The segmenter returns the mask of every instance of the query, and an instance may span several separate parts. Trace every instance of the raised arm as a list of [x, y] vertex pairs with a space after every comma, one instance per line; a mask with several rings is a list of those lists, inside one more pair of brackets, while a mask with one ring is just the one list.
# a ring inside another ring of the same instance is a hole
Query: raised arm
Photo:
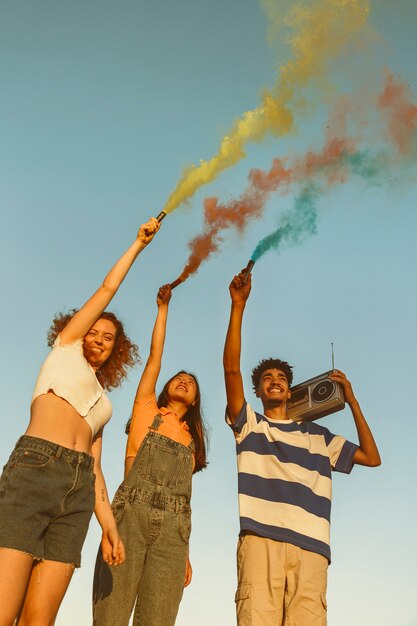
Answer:
[[133, 263], [142, 250], [150, 243], [160, 226], [159, 222], [154, 218], [152, 218], [140, 227], [136, 239], [112, 268], [105, 278], [102, 285], [98, 289], [73, 317], [61, 333], [61, 340], [63, 344], [69, 344], [85, 336], [88, 331], [94, 324], [111, 301], [128, 272]]
[[157, 305], [158, 309], [152, 335], [150, 353], [138, 386], [135, 399], [137, 401], [154, 393], [156, 384], [160, 371], [163, 351], [165, 342], [169, 303], [171, 298], [172, 293], [170, 285], [166, 284], [159, 289], [157, 296]]
[[381, 465], [381, 460], [380, 455], [371, 431], [362, 412], [359, 404], [354, 394], [351, 383], [346, 377], [344, 373], [339, 370], [335, 370], [328, 377], [341, 384], [343, 388], [345, 399], [351, 410], [355, 422], [359, 443], [359, 447], [356, 451], [353, 458], [354, 463], [361, 465], [374, 467]]
[[232, 423], [235, 421], [243, 405], [244, 399], [244, 393], [242, 377], [240, 368], [241, 346], [241, 331], [244, 309], [251, 290], [251, 277], [245, 282], [242, 271], [240, 274], [234, 277], [229, 287], [230, 295], [232, 300], [230, 318], [225, 342], [223, 360], [226, 390], [228, 410], [229, 417]]

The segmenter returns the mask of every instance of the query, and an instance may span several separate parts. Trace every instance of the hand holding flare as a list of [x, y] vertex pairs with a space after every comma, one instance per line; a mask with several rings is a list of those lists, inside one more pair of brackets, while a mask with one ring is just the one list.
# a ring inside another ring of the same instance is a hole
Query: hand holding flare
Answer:
[[242, 277], [244, 282], [244, 284], [246, 284], [254, 266], [255, 262], [251, 257], [245, 269]]

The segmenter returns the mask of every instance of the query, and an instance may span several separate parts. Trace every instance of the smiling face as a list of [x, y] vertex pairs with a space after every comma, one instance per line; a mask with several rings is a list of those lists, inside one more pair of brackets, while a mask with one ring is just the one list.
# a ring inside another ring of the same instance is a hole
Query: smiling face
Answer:
[[176, 375], [170, 382], [167, 389], [167, 395], [170, 400], [184, 403], [186, 406], [190, 406], [194, 404], [197, 397], [198, 391], [196, 380], [192, 375], [182, 372]]
[[117, 330], [115, 324], [109, 320], [102, 318], [100, 318], [92, 327], [84, 338], [84, 342], [83, 346], [84, 350], [84, 355], [87, 360], [94, 370], [99, 369], [107, 360], [111, 354], [115, 343]]
[[275, 368], [270, 368], [263, 371], [261, 375], [258, 387], [256, 390], [256, 396], [260, 398], [263, 404], [264, 408], [271, 408], [285, 404], [291, 395], [288, 381], [286, 375], [282, 370]]

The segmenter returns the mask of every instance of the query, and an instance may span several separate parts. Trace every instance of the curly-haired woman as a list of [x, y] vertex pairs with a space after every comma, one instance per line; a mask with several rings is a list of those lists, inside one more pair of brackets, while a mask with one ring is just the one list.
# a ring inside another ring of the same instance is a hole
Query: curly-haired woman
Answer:
[[52, 349], [41, 368], [32, 399], [30, 422], [25, 434], [19, 439], [0, 479], [0, 626], [37, 624], [52, 625], [75, 568], [80, 566], [80, 554], [93, 509], [102, 528], [103, 559], [110, 565], [122, 563], [125, 557], [124, 550], [110, 506], [100, 462], [103, 428], [111, 416], [111, 405], [105, 391], [120, 385], [128, 368], [138, 359], [138, 351], [125, 334], [121, 323], [113, 314], [104, 312], [138, 255], [152, 239], [159, 227], [157, 220], [153, 218], [140, 228], [136, 239], [107, 275], [102, 285], [80, 310], [56, 317], [47, 337]]
[[125, 479], [116, 492], [112, 505], [119, 532], [126, 546], [126, 560], [119, 568], [111, 570], [100, 554], [97, 558], [94, 585], [94, 625], [99, 626], [127, 626], [134, 607], [135, 611], [133, 622], [142, 626], [174, 626], [184, 587], [191, 582], [191, 567], [188, 557], [188, 546], [191, 527], [191, 514], [190, 503], [192, 474], [206, 467], [206, 440], [200, 405], [200, 392], [197, 377], [182, 370], [168, 380], [157, 400], [155, 389], [161, 365], [171, 288], [167, 285], [160, 288], [157, 298], [158, 311], [152, 337], [150, 354], [138, 386], [131, 419], [127, 426], [128, 436], [125, 464]]

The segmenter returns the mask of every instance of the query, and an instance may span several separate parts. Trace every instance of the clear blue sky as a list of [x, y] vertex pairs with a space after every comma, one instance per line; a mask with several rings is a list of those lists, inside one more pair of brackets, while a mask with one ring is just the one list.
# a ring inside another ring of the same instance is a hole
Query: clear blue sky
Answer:
[[[277, 66], [287, 62], [289, 51], [283, 38], [276, 53], [266, 43], [266, 20], [259, 3], [247, 0], [187, 0], [55, 1], [3, 0], [0, 15], [0, 204], [2, 217], [0, 235], [2, 361], [0, 389], [3, 404], [0, 449], [2, 465], [28, 422], [31, 395], [39, 367], [46, 354], [46, 331], [55, 312], [80, 305], [100, 283], [111, 264], [132, 240], [140, 223], [162, 209], [184, 166], [212, 157], [234, 118], [257, 105], [262, 87], [273, 83]], [[417, 436], [415, 389], [417, 217], [416, 171], [412, 166], [371, 187], [354, 178], [320, 197], [318, 233], [300, 245], [263, 257], [254, 268], [252, 296], [245, 315], [242, 365], [247, 396], [253, 402], [249, 371], [261, 358], [277, 354], [294, 364], [296, 383], [331, 368], [330, 343], [335, 343], [336, 365], [348, 374], [380, 447], [383, 463], [380, 469], [355, 468], [350, 476], [335, 476], [328, 600], [329, 626], [417, 626], [417, 611], [414, 598], [417, 507], [411, 486], [417, 467], [414, 446]], [[221, 252], [173, 294], [161, 382], [182, 367], [198, 373], [203, 390], [205, 415], [211, 434], [210, 467], [194, 480], [191, 555], [195, 579], [185, 592], [177, 623], [181, 626], [231, 626], [234, 622], [235, 561], [238, 521], [234, 440], [223, 420], [225, 402], [221, 358], [229, 311], [228, 283], [247, 261], [259, 238], [274, 228], [281, 212], [292, 207], [293, 196], [272, 196], [263, 217], [240, 237], [227, 233]], [[156, 307], [154, 303], [157, 287], [176, 278], [187, 258], [187, 241], [201, 230], [203, 197], [215, 195], [224, 202], [243, 192], [251, 167], [268, 168], [273, 157], [300, 153], [322, 145], [327, 106], [332, 96], [328, 86], [315, 85], [314, 98], [297, 121], [297, 133], [250, 146], [245, 159], [165, 219], [160, 234], [135, 265], [112, 304], [146, 358]], [[415, 23], [417, 6], [414, 0], [373, 0], [367, 44], [351, 59], [346, 57], [334, 66], [335, 90], [361, 89], [365, 81], [381, 84], [384, 65], [403, 78], [417, 99]], [[125, 437], [123, 433], [141, 368], [135, 369], [122, 389], [112, 393], [114, 413], [104, 438], [104, 469], [111, 495], [122, 478]], [[57, 621], [57, 626], [89, 625], [92, 574], [100, 533], [94, 520], [85, 545], [82, 568], [75, 575]], [[332, 431], [356, 441], [350, 412], [346, 410], [322, 420]]]

